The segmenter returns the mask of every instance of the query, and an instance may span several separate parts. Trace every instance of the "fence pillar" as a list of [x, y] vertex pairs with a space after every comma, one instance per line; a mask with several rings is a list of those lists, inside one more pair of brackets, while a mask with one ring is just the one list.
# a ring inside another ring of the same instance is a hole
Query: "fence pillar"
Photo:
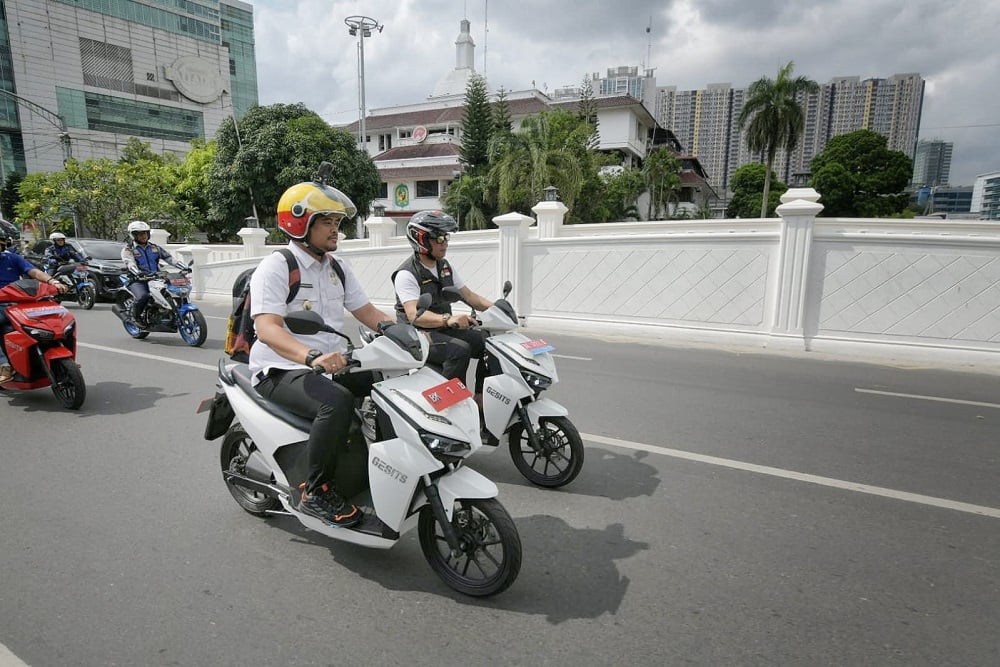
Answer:
[[787, 191], [781, 198], [783, 203], [775, 210], [781, 219], [776, 279], [773, 283], [771, 297], [773, 305], [771, 327], [772, 333], [801, 338], [803, 334], [804, 314], [810, 256], [815, 218], [824, 207], [817, 202], [820, 196], [813, 188], [798, 188]]
[[244, 253], [244, 257], [249, 258], [259, 257], [265, 255], [265, 244], [268, 234], [267, 230], [259, 228], [244, 227], [236, 234], [242, 238]]
[[564, 217], [568, 209], [561, 201], [541, 201], [531, 209], [537, 215], [538, 239], [549, 239], [559, 237], [559, 231], [563, 225]]
[[530, 287], [524, 284], [523, 275], [521, 268], [521, 251], [524, 239], [527, 235], [528, 227], [534, 222], [534, 218], [514, 212], [500, 216], [494, 217], [493, 221], [499, 229], [499, 245], [497, 275], [498, 281], [494, 294], [501, 295], [504, 281], [511, 280], [515, 288], [508, 299], [522, 318], [528, 314], [521, 311], [520, 305], [526, 302], [519, 297]]
[[208, 261], [208, 257], [212, 250], [208, 247], [197, 245], [188, 245], [178, 251], [180, 253], [189, 253], [191, 257], [192, 272], [191, 276], [192, 280], [192, 290], [194, 298], [202, 298], [205, 292], [206, 274], [207, 271], [205, 267]]
[[155, 244], [161, 247], [166, 247], [170, 235], [167, 230], [160, 228], [152, 228], [150, 231], [150, 241]]
[[389, 238], [391, 238], [396, 229], [396, 224], [393, 219], [385, 217], [375, 217], [373, 216], [364, 222], [364, 227], [368, 230], [369, 244], [369, 248], [382, 247], [386, 245]]

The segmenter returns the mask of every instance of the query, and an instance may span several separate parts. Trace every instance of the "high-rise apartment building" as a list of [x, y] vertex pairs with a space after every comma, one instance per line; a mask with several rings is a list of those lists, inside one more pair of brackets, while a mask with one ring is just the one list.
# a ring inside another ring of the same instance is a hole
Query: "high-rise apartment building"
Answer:
[[653, 69], [643, 69], [641, 73], [637, 66], [621, 66], [613, 68], [608, 68], [604, 78], [597, 72], [592, 73], [590, 81], [594, 96], [617, 96], [628, 95], [641, 101], [650, 113], [654, 114], [657, 95], [657, 87]]
[[[774, 167], [777, 177], [786, 182], [795, 182], [808, 174], [811, 159], [824, 148], [831, 137], [863, 129], [870, 129], [886, 137], [889, 148], [913, 157], [918, 135], [925, 83], [919, 74], [897, 74], [885, 79], [861, 79], [857, 77], [837, 77], [822, 85], [818, 92], [802, 96], [799, 101], [805, 111], [805, 126], [798, 145], [790, 156], [779, 150]], [[673, 131], [686, 151], [698, 158], [708, 173], [712, 184], [726, 189], [736, 169], [745, 164], [762, 160], [762, 156], [750, 154], [737, 122], [746, 98], [746, 89], [733, 88], [728, 84], [711, 84], [704, 89], [678, 92], [674, 86], [658, 87], [653, 114], [662, 126]]]
[[3, 172], [61, 171], [66, 157], [116, 159], [131, 136], [148, 143], [155, 152], [186, 154], [193, 138], [212, 138], [225, 117], [240, 117], [257, 99], [252, 6], [237, 0], [0, 0], [0, 157]]
[[932, 187], [949, 185], [949, 177], [953, 148], [952, 143], [936, 139], [931, 141], [922, 140], [917, 143], [914, 160], [912, 183], [914, 187], [928, 186]]
[[1000, 220], [1000, 171], [977, 176], [973, 189], [972, 200], [970, 208], [971, 213], [978, 214], [980, 219], [993, 220]]

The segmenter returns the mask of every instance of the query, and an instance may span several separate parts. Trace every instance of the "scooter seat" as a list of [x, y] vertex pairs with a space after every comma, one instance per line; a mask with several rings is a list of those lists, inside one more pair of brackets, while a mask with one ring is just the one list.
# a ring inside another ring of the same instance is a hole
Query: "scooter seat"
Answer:
[[264, 410], [292, 426], [307, 433], [311, 430], [313, 419], [300, 416], [273, 402], [258, 393], [252, 383], [252, 377], [247, 364], [236, 364], [232, 369], [232, 375], [240, 389], [249, 396]]

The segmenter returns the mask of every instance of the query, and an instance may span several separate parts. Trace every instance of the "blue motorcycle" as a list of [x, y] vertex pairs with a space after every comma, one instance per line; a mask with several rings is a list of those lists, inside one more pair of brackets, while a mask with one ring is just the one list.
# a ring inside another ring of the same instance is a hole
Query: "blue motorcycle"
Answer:
[[67, 286], [67, 291], [57, 296], [57, 301], [62, 302], [70, 300], [75, 301], [85, 310], [92, 309], [96, 301], [96, 289], [91, 279], [90, 268], [85, 262], [73, 262], [60, 263], [57, 267], [50, 267], [47, 272], [56, 279]]
[[141, 316], [141, 321], [134, 320], [131, 315], [134, 296], [128, 288], [130, 277], [124, 274], [121, 278], [123, 286], [118, 292], [112, 310], [122, 321], [125, 331], [134, 339], [144, 339], [152, 332], [178, 333], [187, 344], [194, 347], [201, 346], [207, 338], [207, 321], [197, 305], [190, 303], [189, 296], [192, 288], [189, 274], [192, 269], [186, 268], [178, 272], [161, 272], [139, 277], [147, 282], [151, 298]]

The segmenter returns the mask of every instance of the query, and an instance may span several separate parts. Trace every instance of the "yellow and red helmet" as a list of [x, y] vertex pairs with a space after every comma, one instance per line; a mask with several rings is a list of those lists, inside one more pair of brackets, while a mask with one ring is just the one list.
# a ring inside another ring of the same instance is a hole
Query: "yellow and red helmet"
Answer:
[[299, 183], [287, 189], [280, 198], [277, 208], [277, 226], [289, 237], [300, 240], [306, 237], [316, 216], [321, 215], [334, 215], [351, 218], [357, 214], [357, 209], [348, 196], [331, 186], [313, 181]]

